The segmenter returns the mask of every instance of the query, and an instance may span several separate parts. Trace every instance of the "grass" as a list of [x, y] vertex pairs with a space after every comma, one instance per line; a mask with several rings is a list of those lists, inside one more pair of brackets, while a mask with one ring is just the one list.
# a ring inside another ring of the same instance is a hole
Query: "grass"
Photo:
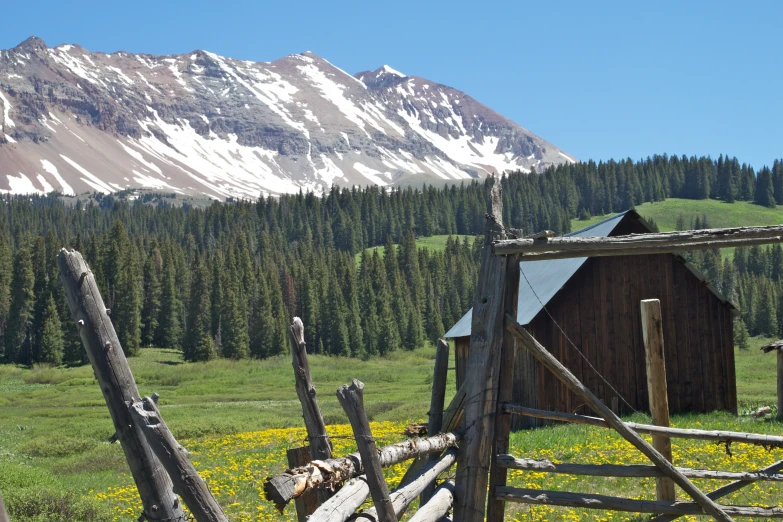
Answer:
[[[114, 428], [90, 367], [66, 368], [0, 366], [0, 487], [14, 520], [69, 522], [131, 521], [140, 514], [140, 504], [120, 446], [106, 443]], [[263, 479], [286, 468], [285, 449], [303, 444], [305, 434], [287, 355], [261, 361], [183, 363], [178, 351], [148, 348], [129, 362], [142, 394], [161, 393], [161, 410], [176, 437], [192, 453], [190, 457], [234, 522], [262, 520], [295, 520], [293, 505], [281, 516], [262, 496]], [[321, 405], [338, 456], [354, 450], [351, 433], [333, 392], [353, 376], [366, 382], [366, 402], [374, 434], [381, 445], [401, 440], [405, 423], [423, 421], [429, 406], [434, 350], [430, 347], [366, 361], [312, 355], [311, 366]], [[611, 430], [575, 425], [561, 425], [512, 434], [511, 454], [563, 462], [600, 463], [644, 463], [644, 458]], [[735, 444], [730, 457], [723, 446], [699, 441], [674, 441], [675, 462], [681, 466], [735, 471], [757, 469], [783, 458], [783, 451]], [[764, 354], [758, 349], [767, 339], [753, 338], [747, 351], [735, 351], [740, 409], [743, 413], [763, 405], [776, 404], [776, 377], [774, 355]], [[653, 499], [653, 480], [574, 477], [515, 471], [509, 477], [510, 485], [597, 493]], [[775, 421], [718, 413], [673, 417], [674, 426], [781, 434], [783, 425]], [[626, 514], [508, 504], [508, 520], [643, 520]], [[727, 499], [725, 503], [770, 505], [783, 503], [780, 485], [760, 482]], [[388, 482], [394, 486], [405, 472], [405, 464], [386, 470]], [[723, 484], [719, 481], [697, 483], [709, 490]], [[455, 392], [452, 373], [447, 398]], [[636, 414], [634, 420], [648, 422], [647, 416]]]
[[[476, 236], [468, 235], [433, 235], [435, 236], [421, 237], [416, 239], [416, 244], [418, 248], [426, 248], [432, 251], [441, 251], [445, 250], [448, 237], [458, 240], [462, 243], [466, 237], [470, 244], [472, 244]], [[384, 257], [384, 246], [378, 246], [376, 247], [370, 247], [366, 249], [366, 252], [371, 255], [373, 251], [377, 251], [380, 257]], [[355, 257], [358, 265], [361, 257], [361, 253], [357, 253]]]

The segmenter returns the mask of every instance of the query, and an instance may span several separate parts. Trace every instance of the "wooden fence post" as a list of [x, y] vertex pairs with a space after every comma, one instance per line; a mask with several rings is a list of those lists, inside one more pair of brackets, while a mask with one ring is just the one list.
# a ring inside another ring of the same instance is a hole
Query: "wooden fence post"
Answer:
[[197, 522], [228, 522], [228, 519], [191, 462], [186, 451], [176, 440], [167, 426], [155, 402], [149, 397], [145, 397], [142, 401], [133, 403], [128, 407], [136, 425], [140, 427], [145, 436], [148, 443], [167, 471], [173, 483], [174, 489], [182, 498], [194, 516]]
[[465, 379], [466, 397], [464, 412], [464, 432], [459, 452], [456, 479], [454, 518], [462, 522], [483, 522], [485, 518], [489, 467], [494, 436], [500, 363], [504, 333], [504, 298], [506, 290], [506, 275], [507, 257], [493, 255], [493, 240], [505, 238], [502, 222], [502, 196], [501, 181], [496, 179], [491, 189], [489, 210], [487, 217], [481, 265], [473, 305], [469, 353]]
[[[437, 342], [431, 399], [429, 415], [428, 430], [428, 435], [431, 436], [441, 432], [443, 420], [443, 413], [448, 373], [449, 349], [448, 343], [440, 338]], [[420, 506], [424, 505], [432, 496], [435, 490], [434, 482], [425, 488], [420, 498]], [[435, 460], [438, 456], [432, 455], [427, 460]]]
[[377, 514], [377, 522], [398, 522], [390, 496], [388, 486], [384, 477], [375, 442], [370, 429], [363, 402], [363, 395], [364, 383], [354, 378], [352, 384], [341, 386], [337, 391], [337, 396], [350, 421], [361, 457], [370, 491]]
[[92, 273], [79, 252], [62, 249], [57, 258], [58, 267], [73, 320], [77, 322], [79, 333], [110, 412], [114, 426], [141, 498], [143, 509], [142, 517], [152, 520], [184, 521], [186, 517], [179, 500], [173, 491], [172, 483], [166, 471], [152, 451], [138, 426], [134, 425], [128, 405], [140, 399], [139, 392]]
[[3, 500], [2, 495], [0, 495], [0, 522], [10, 522]]
[[[306, 522], [308, 517], [319, 507], [318, 494], [318, 490], [310, 490], [305, 492], [300, 496], [295, 499], [295, 504], [297, 516], [299, 522]], [[286, 453], [289, 468], [295, 468], [306, 465], [312, 461], [309, 446], [304, 446], [287, 449]]]
[[783, 350], [777, 350], [777, 409], [776, 420], [783, 420]]
[[[653, 424], [658, 426], [669, 427], [670, 423], [668, 401], [661, 305], [658, 299], [641, 300], [641, 318], [646, 358], [647, 383], [650, 409]], [[670, 478], [657, 478], [656, 483], [657, 500], [666, 501], [672, 501], [676, 499], [674, 485]], [[661, 453], [668, 461], [672, 463], [672, 453], [671, 442], [668, 437], [660, 435], [653, 435], [653, 447]]]

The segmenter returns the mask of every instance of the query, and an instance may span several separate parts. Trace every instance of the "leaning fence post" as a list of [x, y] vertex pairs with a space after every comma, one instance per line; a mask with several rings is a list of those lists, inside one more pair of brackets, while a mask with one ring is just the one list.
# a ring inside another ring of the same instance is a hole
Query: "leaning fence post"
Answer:
[[[438, 338], [436, 350], [429, 418], [427, 429], [429, 437], [441, 432], [443, 420], [443, 413], [448, 373], [449, 350], [449, 346], [446, 341]], [[426, 504], [433, 494], [435, 490], [435, 484], [433, 483], [426, 487], [420, 498], [420, 506]], [[427, 458], [434, 461], [438, 457], [434, 455]]]
[[149, 397], [145, 397], [140, 401], [130, 404], [129, 409], [134, 420], [135, 425], [140, 427], [148, 443], [162, 463], [171, 478], [176, 492], [181, 496], [197, 522], [229, 522], [227, 518], [204, 481], [200, 476], [188, 457], [186, 450], [178, 443], [166, 424], [154, 400]]
[[[646, 358], [647, 382], [650, 410], [653, 424], [658, 426], [669, 427], [670, 423], [668, 401], [661, 305], [658, 299], [641, 300], [641, 316]], [[674, 484], [670, 478], [657, 478], [656, 483], [657, 500], [666, 501], [676, 501]], [[661, 453], [668, 461], [672, 463], [672, 453], [671, 442], [668, 437], [660, 435], [653, 435], [653, 447]]]
[[[299, 522], [306, 522], [309, 516], [319, 507], [318, 496], [318, 489], [305, 492], [294, 500], [297, 514], [297, 518]], [[289, 468], [293, 469], [311, 463], [310, 446], [302, 446], [293, 448], [287, 449], [286, 454]]]
[[363, 395], [364, 383], [354, 378], [352, 384], [341, 386], [337, 391], [337, 398], [348, 416], [361, 457], [367, 480], [376, 511], [378, 522], [398, 522], [390, 496], [389, 489], [384, 477], [376, 445], [370, 429], [363, 402]]
[[105, 307], [93, 275], [80, 253], [74, 250], [68, 251], [62, 248], [57, 259], [58, 267], [73, 320], [77, 322], [79, 333], [110, 412], [114, 426], [142, 501], [143, 511], [142, 517], [151, 520], [185, 521], [186, 517], [179, 500], [173, 491], [171, 480], [159, 461], [152, 451], [139, 428], [133, 421], [127, 405], [141, 399], [133, 376]]

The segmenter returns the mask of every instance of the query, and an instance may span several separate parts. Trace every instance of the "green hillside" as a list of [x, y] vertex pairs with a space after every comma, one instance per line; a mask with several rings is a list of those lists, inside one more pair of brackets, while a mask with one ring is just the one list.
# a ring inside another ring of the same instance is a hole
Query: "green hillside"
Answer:
[[[462, 242], [466, 237], [471, 245], [475, 237], [476, 236], [466, 235], [435, 235], [433, 236], [416, 238], [416, 244], [418, 248], [426, 248], [432, 251], [441, 251], [445, 249], [447, 240], [450, 237], [457, 239]], [[375, 250], [377, 250], [382, 259], [384, 255], [384, 247], [379, 246], [377, 247], [370, 247], [365, 250], [370, 254]], [[356, 257], [357, 265], [360, 261], [361, 253], [357, 253]]]
[[[783, 207], [772, 209], [744, 201], [739, 201], [729, 204], [720, 201], [707, 199], [703, 200], [695, 200], [672, 198], [661, 202], [645, 203], [635, 208], [644, 218], [652, 218], [662, 231], [668, 231], [675, 230], [677, 220], [680, 214], [684, 216], [686, 225], [696, 216], [706, 215], [711, 227], [761, 226], [766, 225], [774, 225], [783, 223]], [[605, 219], [609, 215], [583, 220], [575, 219], [571, 220], [571, 230], [575, 231]]]

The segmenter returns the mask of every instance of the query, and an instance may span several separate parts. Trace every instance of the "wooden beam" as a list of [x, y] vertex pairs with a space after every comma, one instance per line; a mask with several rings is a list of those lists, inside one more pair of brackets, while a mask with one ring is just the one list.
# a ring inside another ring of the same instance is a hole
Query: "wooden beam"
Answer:
[[642, 248], [670, 248], [688, 244], [688, 249], [694, 249], [701, 244], [710, 244], [710, 248], [722, 248], [721, 244], [729, 244], [733, 241], [756, 240], [778, 242], [783, 234], [783, 225], [770, 226], [722, 228], [659, 233], [632, 234], [612, 237], [557, 237], [544, 240], [530, 238], [499, 240], [494, 242], [493, 249], [497, 255], [541, 253], [555, 251], [586, 251], [595, 252]]
[[135, 426], [127, 405], [141, 398], [126, 358], [108, 314], [93, 274], [79, 252], [62, 249], [56, 259], [72, 318], [77, 324], [79, 333], [112, 418], [113, 423], [142, 502], [143, 514], [146, 518], [155, 519], [185, 520], [185, 515], [168, 474], [149, 446], [139, 427]]
[[[676, 502], [637, 500], [625, 498], [583, 493], [574, 493], [523, 488], [503, 487], [496, 491], [496, 495], [501, 497], [508, 501], [527, 504], [549, 505], [569, 507], [642, 513], [660, 513], [682, 515], [705, 515], [706, 513], [699, 504], [691, 502]], [[728, 506], [722, 505], [718, 508], [728, 515], [746, 517], [777, 518], [783, 518], [783, 508], [767, 508], [747, 506]]]
[[[666, 477], [657, 467], [650, 465], [617, 465], [605, 464], [597, 465], [562, 463], [553, 463], [548, 460], [539, 460], [519, 458], [507, 454], [498, 456], [498, 463], [505, 468], [530, 471], [574, 475], [612, 477]], [[734, 472], [703, 470], [677, 467], [679, 471], [688, 478], [697, 479], [738, 480], [750, 482], [762, 481], [783, 482], [783, 474], [763, 472]]]
[[167, 426], [155, 402], [150, 397], [146, 397], [141, 400], [131, 404], [129, 410], [136, 426], [140, 427], [150, 446], [163, 465], [172, 481], [174, 490], [183, 500], [197, 522], [228, 522], [228, 519], [191, 462], [186, 451], [176, 440]]
[[364, 383], [354, 378], [352, 384], [341, 386], [337, 391], [337, 397], [347, 416], [353, 429], [354, 435], [365, 469], [365, 473], [377, 514], [376, 522], [397, 522], [397, 517], [389, 493], [388, 485], [385, 480], [376, 445], [369, 424], [363, 402]]
[[721, 522], [732, 521], [731, 517], [694, 485], [655, 449], [620, 419], [588, 389], [564, 366], [553, 356], [521, 326], [516, 322], [515, 317], [507, 316], [506, 323], [508, 330], [513, 333], [534, 356], [540, 362], [570, 389], [584, 400], [589, 407], [601, 415], [608, 424], [649, 459], [691, 497], [705, 512]]
[[[307, 522], [308, 517], [319, 507], [318, 490], [310, 490], [295, 499], [295, 505], [298, 522]], [[287, 449], [286, 454], [289, 469], [300, 467], [312, 462], [311, 451], [309, 446], [301, 446]]]
[[[769, 447], [783, 447], [783, 437], [762, 434], [713, 430], [705, 430], [674, 428], [667, 428], [646, 424], [625, 422], [628, 427], [640, 434], [665, 435], [669, 437], [698, 440], [707, 440], [719, 442], [744, 443]], [[605, 428], [612, 428], [609, 424], [601, 418], [541, 410], [514, 405], [506, 404], [504, 409], [511, 413], [542, 419], [588, 425]]]
[[420, 507], [414, 515], [410, 518], [408, 522], [436, 522], [440, 521], [447, 515], [453, 504], [454, 482], [449, 480], [442, 483], [435, 491], [432, 497], [427, 503]]
[[[495, 436], [491, 456], [489, 483], [490, 491], [496, 487], [505, 486], [507, 479], [507, 469], [499, 465], [496, 461], [497, 456], [508, 452], [512, 418], [503, 408], [503, 404], [513, 400], [514, 384], [514, 369], [516, 361], [516, 353], [515, 338], [511, 335], [504, 335], [503, 339], [498, 386], [498, 397], [496, 405], [495, 424]], [[506, 288], [504, 309], [506, 314], [516, 318], [520, 272], [519, 263], [515, 256], [510, 256], [506, 266]], [[503, 522], [505, 515], [505, 502], [490, 495], [487, 506], [487, 522]]]
[[310, 522], [343, 522], [351, 517], [360, 506], [364, 503], [370, 492], [365, 476], [363, 475], [349, 480], [328, 500], [318, 507], [307, 520]]
[[[363, 474], [364, 467], [361, 455], [357, 451], [347, 456], [314, 462], [302, 467], [291, 469], [267, 479], [264, 484], [266, 499], [273, 502], [280, 508], [293, 499], [314, 488], [334, 487], [345, 481]], [[457, 444], [459, 437], [449, 432], [426, 438], [409, 440], [384, 447], [379, 451], [379, 459], [382, 466], [387, 467], [430, 453], [439, 453]]]
[[[749, 485], [753, 484], [754, 481], [744, 480], [739, 480], [723, 486], [707, 494], [711, 499], [716, 500], [735, 492]], [[763, 473], [774, 474], [783, 471], [783, 460], [781, 460], [757, 472], [758, 473]], [[679, 517], [679, 515], [660, 515], [649, 521], [650, 522], [671, 522]]]
[[468, 399], [465, 404], [464, 434], [460, 447], [455, 484], [456, 490], [455, 519], [461, 522], [484, 522], [487, 497], [489, 464], [494, 436], [498, 386], [504, 329], [503, 320], [507, 257], [492, 255], [492, 241], [504, 238], [502, 222], [502, 193], [500, 180], [496, 180], [491, 190], [488, 217], [486, 224], [484, 245], [473, 306], [470, 343], [465, 385]]
[[[422, 468], [418, 475], [407, 484], [402, 484], [390, 495], [396, 516], [401, 518], [406, 509], [415, 498], [420, 495], [426, 486], [434, 482], [437, 477], [442, 473], [448, 470], [456, 461], [456, 451], [449, 450], [437, 460], [425, 464]], [[354, 522], [381, 522], [375, 506], [358, 515], [351, 520]]]
[[783, 420], [783, 351], [778, 350], [777, 353], [777, 412], [776, 416], [777, 420]]
[[[665, 361], [663, 329], [661, 308], [659, 299], [647, 299], [640, 302], [643, 337], [645, 348], [647, 384], [650, 410], [653, 424], [657, 426], [670, 427]], [[656, 499], [663, 501], [676, 501], [674, 483], [667, 477], [656, 478]], [[661, 453], [669, 462], [673, 462], [671, 443], [669, 437], [662, 435], [653, 435], [653, 447]]]
[[0, 522], [10, 522], [10, 520], [7, 512], [5, 506], [1, 493], [0, 495]]
[[[449, 346], [445, 340], [439, 339], [437, 343], [434, 368], [433, 373], [433, 381], [429, 414], [429, 420], [427, 428], [428, 434], [433, 435], [441, 432], [443, 421], [443, 412], [448, 374]], [[434, 483], [425, 488], [420, 499], [420, 506], [426, 504], [433, 494], [435, 490]], [[435, 460], [436, 456], [430, 455], [427, 460]]]

